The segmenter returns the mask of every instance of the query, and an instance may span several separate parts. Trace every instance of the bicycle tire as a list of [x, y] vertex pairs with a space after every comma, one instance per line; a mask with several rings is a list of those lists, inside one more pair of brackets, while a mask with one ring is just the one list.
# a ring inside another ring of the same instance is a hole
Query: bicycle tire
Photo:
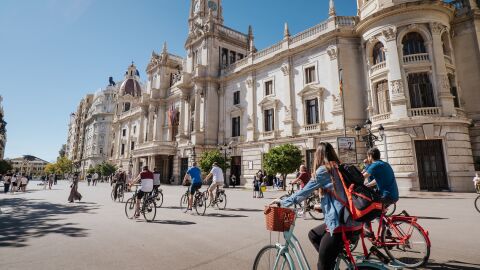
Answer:
[[114, 190], [112, 190], [111, 194], [111, 198], [114, 202], [115, 201], [114, 194]]
[[[343, 253], [340, 253], [337, 258], [334, 270], [354, 270], [355, 268], [352, 264], [348, 257]], [[383, 265], [378, 263], [364, 262], [359, 262], [361, 263], [356, 263], [356, 266], [358, 270], [388, 270], [388, 268]]]
[[163, 205], [163, 194], [162, 192], [158, 192], [158, 193], [155, 199], [156, 199], [156, 207], [159, 208]]
[[474, 204], [477, 211], [480, 213], [480, 194], [475, 200]]
[[148, 198], [143, 202], [142, 209], [142, 213], [146, 221], [149, 222], [154, 221], [156, 216], [156, 204], [154, 199], [152, 198]]
[[319, 198], [318, 200], [314, 198], [309, 198], [311, 199], [308, 199], [305, 205], [308, 205], [309, 209], [308, 214], [315, 220], [322, 220], [324, 219], [324, 215], [323, 212], [319, 212], [314, 209], [315, 205], [320, 203]]
[[186, 192], [185, 194], [183, 194], [180, 200], [180, 207], [181, 211], [185, 211], [187, 209], [188, 205], [188, 197]]
[[117, 195], [117, 199], [120, 201], [118, 202], [123, 202], [124, 200], [124, 193], [123, 189], [119, 189]]
[[220, 193], [216, 199], [216, 204], [218, 209], [221, 210], [225, 210], [227, 203], [227, 197], [225, 193]]
[[387, 208], [387, 212], [384, 214], [388, 217], [392, 216], [395, 213], [396, 209], [396, 203], [395, 203], [391, 205]]
[[[279, 261], [280, 264], [275, 268], [274, 268], [278, 253], [280, 251], [276, 246], [272, 245], [267, 245], [260, 250], [257, 254], [254, 261], [253, 270], [281, 270], [294, 269], [294, 267], [289, 263], [284, 254], [277, 258], [283, 261]], [[266, 266], [262, 260], [263, 258], [266, 258]], [[273, 257], [268, 257], [271, 250]]]
[[135, 214], [135, 202], [134, 198], [129, 198], [125, 204], [125, 213], [128, 219], [133, 219]]
[[[409, 243], [405, 244], [391, 245], [386, 245], [383, 247], [387, 255], [396, 263], [402, 266], [410, 268], [414, 268], [419, 267], [425, 265], [428, 261], [430, 254], [430, 246], [428, 236], [423, 233], [424, 231], [419, 224], [405, 221], [401, 220], [398, 220], [393, 222], [396, 228], [402, 235], [396, 236], [392, 234], [397, 234], [395, 230], [389, 228], [385, 228], [382, 232], [381, 237], [383, 243], [395, 241], [394, 238], [403, 238], [408, 232], [409, 227], [413, 228], [409, 238]], [[414, 236], [418, 238], [424, 242], [424, 244], [418, 244], [420, 245], [424, 245], [425, 247], [424, 253], [416, 251], [410, 253], [415, 254], [425, 254], [418, 258], [412, 258], [411, 255], [406, 257], [403, 254], [407, 253], [406, 249], [411, 247], [413, 242], [410, 241], [415, 241], [416, 239], [412, 240], [413, 231], [418, 233]], [[401, 227], [401, 223], [406, 224], [407, 231]]]
[[204, 195], [201, 193], [199, 193], [195, 195], [193, 203], [196, 213], [203, 216], [205, 214], [207, 206], [207, 200], [206, 202]]

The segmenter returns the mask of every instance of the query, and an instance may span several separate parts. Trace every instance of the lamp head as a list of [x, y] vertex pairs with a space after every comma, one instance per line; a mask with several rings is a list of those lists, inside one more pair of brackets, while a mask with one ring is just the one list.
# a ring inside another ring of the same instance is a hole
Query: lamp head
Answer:
[[372, 123], [370, 119], [367, 119], [364, 126], [365, 126], [366, 129], [371, 129], [371, 127]]
[[379, 129], [378, 127], [379, 133], [379, 134], [382, 138], [384, 135], [384, 129], [383, 125], [380, 124]]
[[356, 125], [355, 128], [355, 134], [358, 136], [360, 134], [361, 128], [359, 125]]

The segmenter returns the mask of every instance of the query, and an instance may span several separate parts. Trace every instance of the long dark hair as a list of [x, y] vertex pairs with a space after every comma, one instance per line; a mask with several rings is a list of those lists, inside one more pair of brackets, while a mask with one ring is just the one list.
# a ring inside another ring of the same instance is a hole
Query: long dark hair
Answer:
[[312, 170], [312, 175], [316, 175], [316, 171], [319, 167], [323, 165], [326, 166], [327, 170], [331, 170], [330, 162], [334, 162], [338, 164], [340, 163], [339, 159], [333, 147], [330, 143], [326, 142], [321, 142], [318, 146], [316, 150], [315, 155], [314, 162]]

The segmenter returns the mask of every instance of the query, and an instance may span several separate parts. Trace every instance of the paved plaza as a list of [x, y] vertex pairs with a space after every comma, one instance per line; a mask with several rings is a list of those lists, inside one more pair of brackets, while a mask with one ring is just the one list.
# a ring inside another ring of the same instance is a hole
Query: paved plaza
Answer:
[[[69, 189], [67, 182], [61, 181], [51, 190], [45, 190], [34, 181], [29, 184], [30, 191], [24, 194], [0, 194], [0, 269], [15, 270], [91, 269], [251, 269], [255, 255], [261, 247], [277, 239], [278, 234], [265, 231], [263, 206], [283, 193], [275, 191], [268, 191], [264, 199], [253, 199], [251, 191], [242, 189], [227, 189], [228, 203], [226, 211], [208, 209], [205, 217], [182, 213], [178, 206], [184, 187], [172, 186], [162, 186], [165, 195], [163, 207], [157, 210], [156, 222], [148, 223], [142, 219], [130, 220], [125, 217], [124, 204], [112, 202], [110, 196], [110, 184], [100, 183], [95, 187], [89, 187], [83, 183], [78, 187], [83, 196], [82, 202], [67, 203]], [[419, 223], [429, 230], [432, 242], [431, 259], [427, 269], [480, 269], [480, 232], [478, 226], [480, 218], [473, 205], [475, 194], [435, 193], [412, 193], [409, 197], [402, 198], [398, 205], [398, 209], [407, 209], [409, 213], [420, 217]], [[311, 265], [315, 265], [316, 255], [307, 238], [307, 231], [320, 221], [303, 219], [298, 220], [296, 230]]]

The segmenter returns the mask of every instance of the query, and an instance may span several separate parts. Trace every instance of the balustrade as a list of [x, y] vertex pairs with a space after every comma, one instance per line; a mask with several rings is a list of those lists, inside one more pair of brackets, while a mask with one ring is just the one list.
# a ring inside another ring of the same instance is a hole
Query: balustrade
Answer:
[[382, 70], [386, 68], [386, 63], [385, 61], [380, 63], [379, 63], [371, 67], [370, 71], [371, 73], [372, 74], [378, 71]]
[[421, 54], [417, 54], [407, 55], [403, 57], [403, 62], [406, 64], [422, 62], [429, 62], [429, 54], [427, 53], [419, 53]]
[[409, 109], [409, 116], [413, 117], [418, 116], [440, 116], [441, 114], [441, 108], [439, 107], [426, 107], [422, 108], [419, 108]]
[[384, 114], [378, 114], [371, 117], [372, 122], [375, 122], [382, 121], [390, 119], [391, 115], [391, 113], [386, 113]]

